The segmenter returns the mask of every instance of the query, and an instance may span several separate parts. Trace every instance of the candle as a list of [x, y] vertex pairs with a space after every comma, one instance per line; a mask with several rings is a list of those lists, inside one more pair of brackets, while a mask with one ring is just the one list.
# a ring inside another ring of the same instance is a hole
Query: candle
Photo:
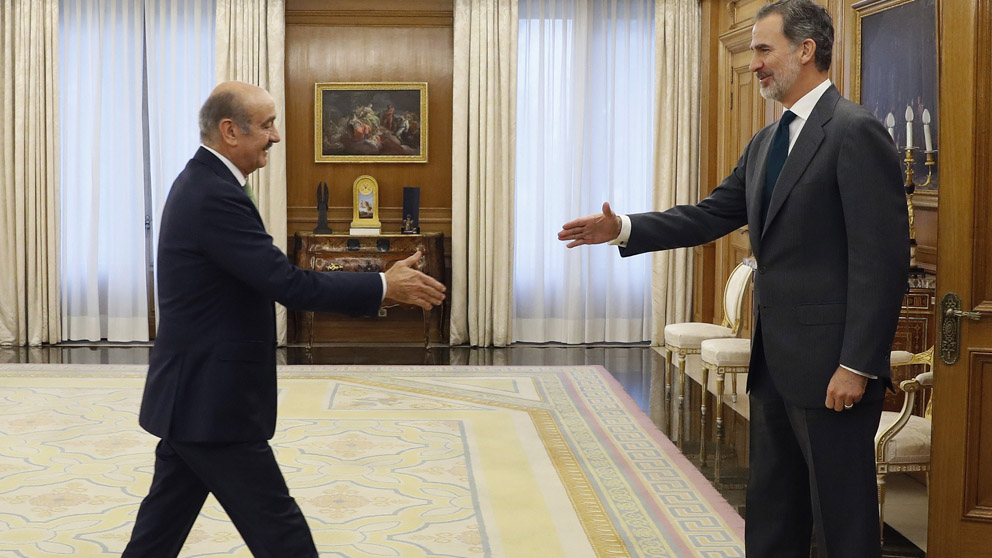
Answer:
[[933, 150], [932, 145], [932, 141], [930, 125], [931, 119], [930, 114], [928, 109], [924, 109], [922, 116], [925, 143], [926, 151], [929, 152]]
[[911, 106], [907, 106], [905, 114], [906, 123], [907, 131], [907, 142], [906, 146], [908, 150], [913, 148], [913, 135], [912, 122], [914, 118], [914, 113]]
[[894, 143], [895, 141], [894, 132], [895, 122], [895, 118], [892, 112], [889, 112], [885, 119], [885, 125]]

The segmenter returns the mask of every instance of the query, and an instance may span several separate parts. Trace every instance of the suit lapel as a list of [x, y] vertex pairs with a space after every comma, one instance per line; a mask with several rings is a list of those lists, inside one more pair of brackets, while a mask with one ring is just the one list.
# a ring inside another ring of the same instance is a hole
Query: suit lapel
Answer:
[[[820, 98], [810, 115], [786, 160], [772, 194], [762, 231], [762, 236], [768, 230], [770, 223], [774, 220], [785, 201], [812, 160], [824, 138], [823, 126], [831, 119], [834, 109], [839, 98], [839, 94], [832, 84]], [[764, 170], [762, 169], [761, 179], [764, 180]]]

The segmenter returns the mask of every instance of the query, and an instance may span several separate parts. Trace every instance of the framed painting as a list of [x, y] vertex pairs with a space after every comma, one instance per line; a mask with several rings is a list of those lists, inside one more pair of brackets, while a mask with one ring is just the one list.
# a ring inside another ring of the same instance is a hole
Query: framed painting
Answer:
[[315, 162], [382, 163], [408, 162], [426, 163], [428, 155], [428, 98], [427, 83], [421, 82], [340, 82], [336, 83], [315, 83]]
[[[917, 203], [935, 206], [939, 182], [938, 177], [939, 160], [936, 156], [940, 122], [938, 111], [938, 28], [936, 0], [865, 0], [854, 4], [856, 42], [854, 88], [854, 97], [886, 127], [903, 160], [906, 146], [913, 145], [913, 168], [916, 184]], [[938, 164], [926, 167], [927, 151], [931, 151]], [[930, 181], [923, 185], [929, 173]]]

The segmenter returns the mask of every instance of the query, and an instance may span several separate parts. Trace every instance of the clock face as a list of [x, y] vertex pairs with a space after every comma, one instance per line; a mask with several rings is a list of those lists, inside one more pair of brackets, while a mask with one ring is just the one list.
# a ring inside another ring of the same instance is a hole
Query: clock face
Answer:
[[373, 188], [372, 184], [368, 181], [364, 181], [358, 185], [358, 191], [362, 194], [367, 195], [373, 193]]

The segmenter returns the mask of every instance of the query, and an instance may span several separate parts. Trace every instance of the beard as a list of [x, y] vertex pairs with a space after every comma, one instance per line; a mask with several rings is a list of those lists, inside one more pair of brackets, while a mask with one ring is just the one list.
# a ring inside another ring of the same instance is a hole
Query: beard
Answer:
[[[782, 70], [776, 74], [772, 74], [772, 79], [770, 84], [766, 85], [759, 83], [760, 92], [761, 96], [767, 100], [776, 101], [782, 101], [787, 91], [793, 86], [797, 79], [801, 70], [801, 66], [798, 60], [790, 56], [788, 62]], [[759, 79], [763, 76], [759, 75]]]

